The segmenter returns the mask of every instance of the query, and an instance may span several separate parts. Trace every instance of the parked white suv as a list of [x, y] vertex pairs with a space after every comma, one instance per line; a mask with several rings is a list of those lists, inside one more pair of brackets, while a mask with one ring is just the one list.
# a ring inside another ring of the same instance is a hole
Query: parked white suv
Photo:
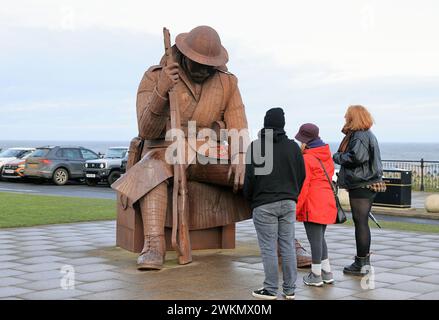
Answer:
[[86, 180], [87, 185], [93, 186], [102, 181], [107, 181], [110, 186], [113, 183], [120, 177], [121, 173], [121, 164], [123, 159], [128, 151], [128, 147], [112, 147], [107, 150], [104, 158], [93, 160], [88, 160], [85, 164], [84, 172]]

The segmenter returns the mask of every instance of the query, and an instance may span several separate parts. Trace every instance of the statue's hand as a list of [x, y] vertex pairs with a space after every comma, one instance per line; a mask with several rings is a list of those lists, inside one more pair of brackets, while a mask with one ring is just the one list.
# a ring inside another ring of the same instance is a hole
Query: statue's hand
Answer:
[[[233, 178], [233, 192], [235, 193], [240, 189], [242, 189], [244, 183], [245, 171], [245, 155], [244, 153], [240, 153], [238, 154], [237, 154], [233, 160], [232, 158], [232, 163], [229, 169], [228, 176], [229, 181]], [[234, 159], [237, 157], [239, 157], [238, 159]]]
[[173, 87], [178, 81], [179, 79], [179, 64], [177, 63], [170, 63], [172, 64], [166, 66], [161, 70], [158, 81], [157, 86], [157, 90], [160, 95], [165, 96]]

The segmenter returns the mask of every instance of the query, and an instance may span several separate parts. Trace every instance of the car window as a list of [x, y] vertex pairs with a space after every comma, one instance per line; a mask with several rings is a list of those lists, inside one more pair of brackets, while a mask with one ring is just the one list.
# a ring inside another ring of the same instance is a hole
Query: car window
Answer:
[[22, 151], [23, 150], [15, 149], [7, 149], [0, 153], [0, 157], [4, 157], [6, 158], [11, 157], [15, 157], [19, 156]]
[[80, 153], [79, 149], [67, 148], [63, 148], [62, 151], [63, 158], [69, 160], [82, 160], [81, 151]]
[[99, 157], [98, 155], [90, 150], [86, 149], [81, 149], [81, 152], [84, 159], [89, 160], [98, 159]]
[[28, 158], [26, 157], [34, 151], [32, 150], [23, 150], [21, 154], [16, 157], [22, 159]]
[[22, 155], [21, 159], [24, 160], [30, 157], [33, 153], [33, 151], [29, 151], [31, 152], [27, 152], [26, 154]]
[[109, 149], [108, 149], [106, 154], [106, 158], [123, 158], [125, 155], [127, 151], [127, 149], [117, 148], [111, 148]]
[[36, 151], [34, 151], [31, 155], [31, 157], [44, 157], [49, 153], [50, 149], [44, 148], [38, 148], [40, 149], [36, 149]]

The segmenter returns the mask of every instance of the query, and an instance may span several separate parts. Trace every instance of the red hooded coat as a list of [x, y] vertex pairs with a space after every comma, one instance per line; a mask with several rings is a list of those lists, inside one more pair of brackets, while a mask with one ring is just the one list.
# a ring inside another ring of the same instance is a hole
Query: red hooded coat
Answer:
[[337, 210], [333, 192], [326, 176], [318, 159], [321, 160], [331, 180], [334, 173], [334, 165], [331, 152], [328, 144], [317, 148], [305, 149], [304, 153], [304, 157], [306, 172], [306, 177], [297, 202], [297, 221], [308, 222], [312, 222], [322, 224], [331, 224], [335, 223]]

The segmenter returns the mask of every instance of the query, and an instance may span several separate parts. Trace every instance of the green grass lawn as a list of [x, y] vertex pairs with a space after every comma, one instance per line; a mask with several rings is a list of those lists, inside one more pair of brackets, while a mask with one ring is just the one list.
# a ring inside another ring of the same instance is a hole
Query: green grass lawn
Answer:
[[[382, 229], [386, 229], [404, 231], [408, 231], [428, 233], [439, 233], [439, 225], [418, 224], [416, 223], [395, 222], [391, 221], [381, 221], [377, 219], [382, 228]], [[353, 226], [353, 221], [349, 218], [343, 225], [349, 226]], [[375, 229], [379, 229], [373, 221], [369, 220], [370, 227]]]
[[[19, 227], [76, 222], [104, 220], [111, 220], [116, 218], [116, 201], [109, 199], [92, 199], [72, 197], [48, 196], [21, 194], [0, 192], [0, 228]], [[380, 221], [381, 226], [386, 229], [432, 233], [439, 233], [439, 225], [416, 224], [411, 223]], [[353, 222], [349, 219], [344, 225], [348, 226], [352, 226]], [[376, 225], [370, 220], [370, 226], [376, 229]]]
[[110, 220], [116, 218], [116, 201], [109, 199], [92, 199], [72, 197], [49, 196], [8, 193], [0, 192], [0, 228], [33, 226], [39, 225], [101, 220]]

